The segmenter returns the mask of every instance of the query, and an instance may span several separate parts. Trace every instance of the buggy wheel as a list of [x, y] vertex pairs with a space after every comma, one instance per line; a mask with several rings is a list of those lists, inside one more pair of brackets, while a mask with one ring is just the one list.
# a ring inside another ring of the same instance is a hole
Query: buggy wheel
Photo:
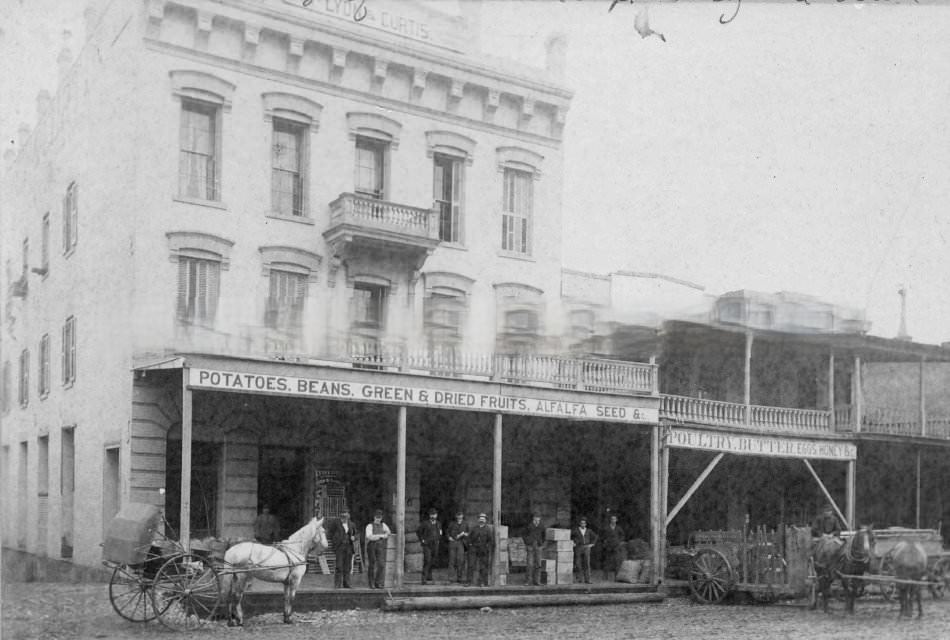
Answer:
[[689, 574], [689, 584], [691, 593], [697, 601], [712, 604], [721, 602], [732, 589], [735, 581], [732, 568], [728, 560], [719, 550], [707, 548], [697, 552], [693, 559]]
[[[895, 582], [883, 582], [879, 584], [879, 589], [881, 594], [885, 600], [892, 600], [897, 592], [897, 586]], [[890, 556], [886, 556], [882, 558], [879, 571], [882, 576], [894, 576], [894, 569]]]
[[214, 567], [207, 559], [190, 554], [184, 554], [171, 557], [157, 572], [152, 588], [153, 605], [161, 623], [173, 630], [184, 631], [197, 629], [209, 625], [221, 606], [221, 579]]
[[950, 558], [941, 558], [934, 566], [931, 573], [931, 578], [934, 582], [929, 588], [934, 599], [943, 599], [950, 590]]
[[128, 565], [124, 564], [115, 567], [109, 583], [109, 597], [113, 608], [122, 618], [134, 622], [146, 622], [154, 619], [157, 614], [153, 604], [150, 592], [151, 581], [145, 579], [141, 572]]

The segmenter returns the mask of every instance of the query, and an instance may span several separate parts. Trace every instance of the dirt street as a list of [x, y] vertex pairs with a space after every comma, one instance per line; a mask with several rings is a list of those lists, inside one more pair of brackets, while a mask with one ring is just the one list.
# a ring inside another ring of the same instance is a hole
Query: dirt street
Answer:
[[[233, 637], [251, 639], [300, 640], [313, 638], [415, 640], [419, 634], [495, 640], [562, 637], [582, 637], [592, 639], [686, 639], [771, 640], [808, 638], [812, 640], [877, 639], [932, 640], [950, 637], [950, 599], [936, 601], [925, 593], [923, 620], [897, 621], [897, 604], [875, 597], [859, 600], [855, 616], [844, 614], [842, 602], [834, 602], [832, 613], [814, 612], [792, 604], [766, 605], [697, 605], [684, 598], [668, 598], [664, 603], [620, 606], [558, 607], [403, 613], [385, 613], [378, 611], [297, 612], [294, 625], [282, 625], [279, 612], [250, 617], [244, 630], [228, 628], [222, 624], [187, 635], [193, 638], [216, 638]], [[2, 640], [23, 640], [169, 638], [177, 636], [156, 623], [137, 624], [124, 621], [111, 610], [106, 584], [4, 583], [2, 607]]]

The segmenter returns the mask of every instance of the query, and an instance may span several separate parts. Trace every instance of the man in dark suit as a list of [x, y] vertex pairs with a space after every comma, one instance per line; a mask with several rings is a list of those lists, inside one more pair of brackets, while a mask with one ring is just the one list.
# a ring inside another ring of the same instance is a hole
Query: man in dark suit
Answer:
[[523, 540], [526, 550], [526, 567], [527, 571], [526, 584], [536, 585], [540, 585], [540, 568], [545, 537], [545, 529], [541, 524], [541, 520], [540, 513], [534, 513], [531, 522], [527, 527], [523, 536]]
[[442, 534], [442, 530], [440, 524], [437, 519], [438, 513], [436, 509], [431, 508], [428, 513], [429, 519], [421, 523], [417, 530], [417, 535], [423, 551], [422, 585], [432, 581], [432, 573], [433, 565], [438, 555], [439, 546]]
[[350, 581], [350, 575], [352, 571], [354, 548], [359, 536], [358, 530], [354, 523], [350, 521], [349, 509], [344, 507], [339, 519], [331, 521], [328, 532], [330, 542], [333, 548], [335, 556], [335, 571], [334, 580], [336, 588], [351, 588]]
[[591, 549], [597, 541], [597, 534], [587, 526], [587, 519], [582, 517], [578, 522], [578, 526], [572, 530], [572, 540], [574, 544], [575, 563], [575, 567], [584, 583], [591, 583], [591, 567], [590, 563]]
[[470, 532], [468, 537], [469, 541], [469, 583], [473, 582], [472, 578], [477, 576], [477, 586], [488, 586], [489, 581], [491, 557], [495, 545], [493, 529], [487, 525], [487, 516], [484, 512], [478, 515], [478, 524]]

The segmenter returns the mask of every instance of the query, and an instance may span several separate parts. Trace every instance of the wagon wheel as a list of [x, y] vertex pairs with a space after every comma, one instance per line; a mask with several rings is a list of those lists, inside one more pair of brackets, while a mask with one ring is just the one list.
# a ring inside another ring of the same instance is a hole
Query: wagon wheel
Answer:
[[124, 564], [115, 567], [109, 585], [109, 597], [113, 608], [122, 618], [134, 622], [146, 622], [154, 619], [158, 613], [154, 609], [150, 591], [151, 581], [144, 578], [141, 572], [130, 566]]
[[693, 560], [689, 575], [689, 585], [694, 598], [700, 602], [713, 604], [721, 602], [732, 589], [735, 581], [733, 570], [724, 554], [715, 549], [706, 548], [698, 551]]
[[174, 630], [183, 631], [196, 629], [209, 624], [221, 606], [221, 579], [213, 565], [205, 558], [190, 554], [175, 555], [164, 563], [157, 572], [152, 589], [153, 605], [162, 624]]
[[818, 603], [818, 578], [816, 569], [813, 558], [809, 558], [808, 571], [808, 575], [806, 578], [806, 584], [808, 603], [809, 608], [816, 608]]
[[[894, 581], [879, 583], [879, 589], [881, 594], [885, 600], [892, 600], [897, 590], [897, 586]], [[894, 576], [894, 570], [891, 556], [887, 555], [882, 558], [879, 571], [882, 576]]]
[[934, 566], [931, 573], [931, 577], [935, 582], [929, 587], [932, 595], [936, 599], [941, 599], [945, 597], [950, 588], [950, 557], [940, 559]]

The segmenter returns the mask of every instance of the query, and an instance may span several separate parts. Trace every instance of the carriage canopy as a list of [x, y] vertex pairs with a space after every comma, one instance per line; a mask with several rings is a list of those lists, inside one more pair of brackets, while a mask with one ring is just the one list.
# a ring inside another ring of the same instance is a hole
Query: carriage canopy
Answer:
[[109, 524], [103, 546], [103, 556], [106, 561], [129, 565], [134, 565], [143, 563], [152, 544], [155, 534], [159, 529], [161, 518], [161, 512], [158, 506], [141, 503], [129, 503], [122, 508]]

